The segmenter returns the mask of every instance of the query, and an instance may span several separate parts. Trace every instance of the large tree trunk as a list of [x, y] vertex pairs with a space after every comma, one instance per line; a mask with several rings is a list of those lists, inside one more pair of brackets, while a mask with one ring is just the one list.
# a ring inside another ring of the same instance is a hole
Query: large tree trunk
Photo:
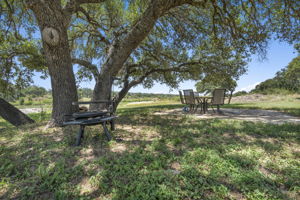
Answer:
[[[92, 101], [103, 100], [111, 100], [112, 84], [113, 80], [112, 76], [108, 73], [103, 73], [103, 72], [99, 75], [94, 88], [93, 93]], [[91, 104], [90, 106], [90, 110], [101, 110], [106, 108], [106, 104]]]
[[52, 118], [53, 125], [61, 125], [66, 114], [69, 114], [78, 110], [78, 106], [73, 106], [72, 102], [78, 100], [75, 79], [72, 67], [67, 31], [68, 23], [67, 19], [62, 9], [60, 0], [42, 1], [32, 1], [28, 0], [27, 3], [29, 7], [33, 10], [41, 32], [43, 44], [43, 48], [51, 79], [53, 101]]
[[6, 101], [4, 99], [0, 98], [0, 116], [15, 126], [18, 126], [30, 123], [34, 123], [34, 120], [33, 120], [23, 113], [18, 109]]
[[96, 83], [93, 95], [93, 100], [106, 100], [109, 96], [111, 92], [111, 86], [108, 82], [112, 76], [116, 76], [123, 66], [126, 61], [130, 55], [147, 36], [150, 32], [154, 26], [158, 18], [164, 15], [166, 12], [174, 7], [179, 6], [188, 2], [185, 0], [174, 0], [170, 1], [152, 0], [148, 7], [139, 19], [128, 33], [120, 40], [116, 39], [110, 47], [108, 53], [107, 58], [105, 62], [101, 68], [101, 72], [96, 80]]

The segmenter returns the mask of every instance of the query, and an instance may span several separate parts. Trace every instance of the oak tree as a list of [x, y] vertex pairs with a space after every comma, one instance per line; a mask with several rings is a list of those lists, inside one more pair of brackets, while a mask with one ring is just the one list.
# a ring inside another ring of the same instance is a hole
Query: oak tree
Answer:
[[13, 0], [5, 0], [0, 3], [1, 15], [0, 20], [4, 21], [2, 29], [6, 28], [18, 38], [21, 35], [31, 42], [33, 38], [31, 34], [32, 30], [40, 32], [44, 56], [51, 80], [53, 97], [53, 109], [52, 116], [55, 124], [61, 124], [64, 115], [77, 110], [70, 102], [77, 100], [75, 77], [73, 71], [72, 64], [77, 64], [86, 67], [79, 70], [82, 76], [89, 75], [94, 77], [96, 82], [93, 94], [93, 100], [101, 100], [110, 98], [113, 77], [120, 76], [122, 89], [118, 96], [119, 102], [131, 87], [142, 82], [147, 88], [155, 81], [164, 82], [174, 87], [179, 81], [190, 78], [199, 79], [216, 70], [217, 66], [230, 67], [248, 58], [251, 53], [259, 52], [264, 53], [269, 38], [273, 36], [290, 42], [299, 41], [299, 1], [292, 1], [276, 0], [268, 1], [194, 0], [129, 0], [125, 1], [117, 0], [72, 0], [64, 1], [54, 0], [50, 1], [34, 0], [17, 1]]

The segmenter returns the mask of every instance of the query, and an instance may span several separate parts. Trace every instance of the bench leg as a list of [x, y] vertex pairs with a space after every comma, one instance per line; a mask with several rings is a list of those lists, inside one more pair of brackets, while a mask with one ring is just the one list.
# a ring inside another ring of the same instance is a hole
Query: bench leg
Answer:
[[76, 146], [79, 146], [81, 143], [81, 138], [83, 138], [84, 132], [84, 130], [85, 126], [81, 125], [80, 124], [80, 128], [76, 139]]
[[111, 127], [111, 131], [114, 131], [115, 129], [115, 124], [114, 120], [111, 120], [110, 123]]
[[111, 139], [111, 136], [109, 132], [105, 122], [103, 123], [102, 124], [104, 131], [104, 132], [106, 136], [108, 141], [112, 140]]

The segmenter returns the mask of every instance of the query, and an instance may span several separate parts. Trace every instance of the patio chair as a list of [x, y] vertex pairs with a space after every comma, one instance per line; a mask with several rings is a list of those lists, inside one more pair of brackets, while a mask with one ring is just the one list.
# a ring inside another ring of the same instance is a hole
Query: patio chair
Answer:
[[201, 111], [202, 110], [202, 106], [200, 105], [202, 105], [200, 101], [198, 101], [197, 96], [199, 97], [199, 94], [197, 93], [195, 94], [192, 89], [188, 89], [190, 90], [183, 90], [185, 104], [189, 105], [190, 109], [190, 112], [196, 112], [199, 106], [201, 107]]
[[214, 113], [215, 111], [213, 107], [214, 106], [218, 107], [217, 108], [218, 113], [220, 113], [220, 105], [224, 105], [225, 97], [225, 95], [226, 89], [214, 89], [211, 100], [211, 102], [209, 102], [208, 101], [207, 106], [209, 106], [213, 109]]
[[179, 91], [180, 100], [182, 104], [185, 104], [185, 102], [181, 91]]

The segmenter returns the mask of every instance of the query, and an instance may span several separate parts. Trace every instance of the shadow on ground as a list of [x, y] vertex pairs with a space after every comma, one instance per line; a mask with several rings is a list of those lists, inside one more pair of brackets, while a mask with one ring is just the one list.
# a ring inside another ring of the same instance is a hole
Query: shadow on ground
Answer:
[[[2, 164], [0, 170], [2, 188], [0, 192], [0, 198], [7, 199], [162, 199], [293, 199], [299, 197], [297, 190], [300, 186], [299, 178], [300, 172], [299, 134], [300, 126], [289, 124], [277, 125], [239, 121], [214, 119], [204, 120], [199, 120], [185, 116], [161, 116], [153, 115], [153, 111], [160, 111], [167, 107], [151, 107], [120, 110], [117, 125], [117, 129], [114, 133], [115, 140], [108, 142], [104, 138], [100, 126], [88, 127], [81, 147], [73, 147], [78, 127], [70, 128], [59, 128], [46, 130], [40, 125], [25, 126], [18, 130], [5, 131], [1, 138], [1, 151], [0, 160]], [[169, 106], [173, 109], [179, 106]]]

